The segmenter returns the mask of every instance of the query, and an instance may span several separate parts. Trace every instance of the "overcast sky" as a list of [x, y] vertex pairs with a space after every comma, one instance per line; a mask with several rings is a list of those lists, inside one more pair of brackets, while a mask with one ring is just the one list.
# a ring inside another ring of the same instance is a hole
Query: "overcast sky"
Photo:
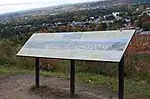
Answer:
[[45, 7], [55, 5], [68, 4], [77, 3], [84, 2], [97, 1], [101, 1], [99, 0], [2, 0], [0, 3], [0, 14], [3, 13], [18, 11], [31, 9], [36, 8]]

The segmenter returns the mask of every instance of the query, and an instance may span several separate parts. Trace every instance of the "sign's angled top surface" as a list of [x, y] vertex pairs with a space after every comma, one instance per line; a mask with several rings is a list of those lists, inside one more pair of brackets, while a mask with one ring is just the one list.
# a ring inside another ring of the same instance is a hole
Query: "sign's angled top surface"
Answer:
[[49, 58], [70, 59], [85, 60], [106, 61], [115, 62], [120, 62], [121, 58], [125, 51], [131, 39], [134, 34], [135, 30], [125, 30], [121, 31], [117, 30], [119, 31], [103, 31], [83, 32], [79, 32], [59, 33], [45, 33], [33, 34], [31, 37], [22, 48], [18, 53], [19, 54], [16, 55], [21, 56], [38, 57]]

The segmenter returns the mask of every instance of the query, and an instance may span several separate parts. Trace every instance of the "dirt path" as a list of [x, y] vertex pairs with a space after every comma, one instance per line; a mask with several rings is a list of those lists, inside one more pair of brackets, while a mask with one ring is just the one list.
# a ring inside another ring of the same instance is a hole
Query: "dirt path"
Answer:
[[[17, 75], [13, 76], [0, 76], [0, 99], [70, 99], [69, 96], [69, 80], [64, 80], [59, 78], [49, 77], [41, 77], [41, 85], [46, 85], [52, 88], [56, 89], [60, 89], [60, 92], [64, 94], [65, 95], [61, 96], [52, 95], [46, 92], [48, 90], [42, 90], [43, 94], [37, 94], [36, 96], [36, 93], [30, 93], [32, 92], [28, 90], [34, 85], [34, 76], [30, 75]], [[103, 88], [99, 88], [93, 87], [91, 85], [80, 83], [76, 83], [76, 92], [77, 96], [73, 99], [117, 99], [117, 97], [113, 95], [112, 94], [112, 93], [107, 90]]]

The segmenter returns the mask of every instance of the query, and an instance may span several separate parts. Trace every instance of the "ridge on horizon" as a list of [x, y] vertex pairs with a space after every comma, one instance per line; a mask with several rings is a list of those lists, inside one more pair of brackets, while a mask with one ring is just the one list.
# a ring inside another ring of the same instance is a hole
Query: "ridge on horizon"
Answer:
[[[34, 2], [36, 3], [33, 2], [31, 3], [32, 2], [28, 3], [30, 2], [22, 3], [12, 3], [4, 4], [0, 4], [0, 7], [10, 6], [25, 5], [32, 5], [32, 3], [35, 7], [27, 9], [19, 10], [15, 11], [11, 11], [7, 10], [6, 12], [2, 11], [4, 12], [0, 12], [0, 15], [4, 14], [13, 13], [25, 11], [40, 9], [45, 8], [59, 6], [72, 5], [81, 4], [92, 3], [93, 2], [94, 3], [99, 2], [97, 3], [103, 2], [114, 3], [118, 4], [116, 3], [120, 3], [125, 4], [123, 3], [128, 4], [138, 4], [142, 3], [147, 4], [145, 3], [150, 4], [150, 0], [95, 0], [91, 1], [84, 1], [82, 2], [68, 3], [65, 4], [65, 3], [60, 4], [62, 3], [49, 5], [47, 2], [47, 4], [43, 3]], [[45, 5], [40, 7], [35, 6], [36, 4], [40, 4], [43, 5], [41, 4]]]
[[69, 5], [79, 4], [90, 3], [95, 2], [99, 2], [108, 1], [106, 0], [93, 0], [93, 1], [79, 2], [71, 3], [67, 3], [53, 4], [43, 3], [45, 2], [41, 3], [35, 2], [36, 3], [31, 2], [19, 3], [12, 3], [4, 4], [0, 4], [0, 7], [4, 7], [9, 6], [7, 7], [12, 6], [16, 7], [14, 6], [24, 5], [36, 5], [37, 4], [44, 5], [46, 6], [36, 7], [35, 7], [27, 9], [20, 10], [14, 11], [9, 11], [3, 12], [1, 13], [0, 11], [0, 15], [3, 14], [14, 13], [23, 11], [27, 11], [32, 10], [45, 8], [50, 7], [60, 6]]

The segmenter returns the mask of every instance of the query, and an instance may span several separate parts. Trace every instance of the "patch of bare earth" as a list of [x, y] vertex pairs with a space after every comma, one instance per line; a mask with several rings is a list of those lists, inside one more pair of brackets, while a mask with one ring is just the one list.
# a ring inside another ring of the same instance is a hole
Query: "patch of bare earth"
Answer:
[[[69, 80], [62, 79], [53, 77], [41, 77], [40, 80], [42, 86], [41, 87], [37, 89], [33, 86], [34, 84], [34, 79], [35, 79], [33, 75], [16, 75], [12, 76], [0, 76], [0, 99], [70, 99], [69, 96]], [[117, 99], [117, 96], [115, 95], [111, 92], [106, 89], [101, 87], [102, 88], [92, 87], [91, 85], [80, 83], [76, 83], [76, 94], [74, 98], [72, 99]]]

